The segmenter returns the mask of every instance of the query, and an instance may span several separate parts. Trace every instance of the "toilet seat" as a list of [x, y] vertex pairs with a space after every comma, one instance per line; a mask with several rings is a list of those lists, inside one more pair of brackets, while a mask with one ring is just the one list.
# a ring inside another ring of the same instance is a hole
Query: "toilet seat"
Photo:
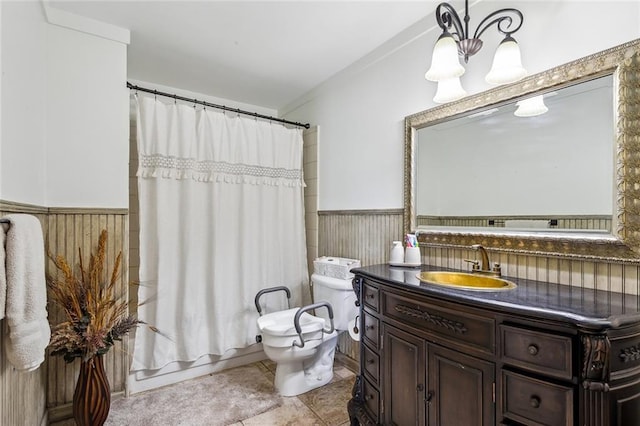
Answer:
[[[257, 322], [259, 330], [262, 335], [263, 343], [276, 347], [288, 347], [292, 346], [294, 339], [299, 341], [299, 336], [294, 325], [294, 318], [299, 309], [298, 307], [286, 310], [266, 314], [258, 318]], [[305, 312], [300, 317], [300, 325], [302, 333], [305, 339], [321, 339], [325, 323], [324, 319], [309, 314]]]

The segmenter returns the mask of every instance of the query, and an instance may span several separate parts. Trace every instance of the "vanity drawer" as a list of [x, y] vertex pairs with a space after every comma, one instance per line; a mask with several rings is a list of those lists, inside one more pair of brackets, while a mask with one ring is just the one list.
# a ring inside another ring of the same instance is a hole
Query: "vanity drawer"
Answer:
[[527, 377], [513, 372], [502, 370], [502, 414], [506, 417], [526, 425], [573, 426], [573, 392], [571, 388], [558, 385]]
[[379, 308], [379, 292], [378, 288], [367, 284], [367, 281], [364, 281], [362, 288], [362, 299], [365, 305], [369, 307], [378, 312]]
[[515, 366], [535, 372], [563, 379], [569, 380], [573, 377], [572, 358], [572, 337], [556, 335], [512, 326], [500, 325], [501, 339], [501, 357], [503, 362]]
[[372, 350], [365, 344], [362, 346], [363, 350], [362, 355], [363, 357], [362, 364], [365, 372], [374, 384], [378, 384], [379, 376], [379, 358], [377, 353]]
[[610, 337], [611, 357], [611, 369], [612, 373], [636, 368], [640, 367], [640, 335], [635, 334], [630, 337], [625, 335], [621, 337], [617, 336]]
[[459, 305], [453, 305], [445, 302], [437, 303], [430, 303], [425, 300], [416, 298], [412, 299], [383, 291], [381, 296], [384, 316], [398, 321], [405, 325], [411, 326], [419, 331], [423, 331], [430, 335], [434, 335], [466, 350], [471, 348], [487, 354], [495, 354], [495, 320], [490, 317], [480, 315], [477, 310], [470, 308], [464, 308]]
[[370, 346], [377, 350], [378, 349], [379, 333], [379, 322], [377, 318], [369, 314], [365, 311], [363, 311], [362, 316], [362, 322], [363, 326], [362, 329], [364, 333], [365, 340], [370, 344]]
[[376, 387], [369, 383], [369, 382], [366, 378], [362, 380], [363, 392], [362, 397], [364, 401], [365, 406], [372, 418], [376, 425], [378, 421], [379, 409], [379, 393]]

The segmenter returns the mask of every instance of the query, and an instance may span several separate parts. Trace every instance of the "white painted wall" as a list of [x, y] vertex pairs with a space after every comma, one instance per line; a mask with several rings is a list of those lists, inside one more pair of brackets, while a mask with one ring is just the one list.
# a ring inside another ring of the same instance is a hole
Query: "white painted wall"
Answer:
[[128, 90], [126, 86], [126, 44], [48, 23], [41, 2], [1, 2], [2, 12], [2, 129], [0, 169], [0, 199], [49, 207], [93, 207], [124, 208], [128, 207]]
[[[403, 157], [404, 117], [435, 106], [432, 100], [437, 85], [425, 80], [423, 76], [430, 64], [433, 44], [440, 33], [433, 15], [419, 23], [290, 105], [281, 112], [288, 119], [322, 125], [323, 133], [319, 145], [319, 210], [353, 209], [403, 208]], [[522, 29], [514, 35], [521, 47], [524, 67], [532, 74], [640, 37], [640, 1], [546, 1], [482, 1], [473, 4], [470, 11], [472, 28], [491, 11], [504, 7], [516, 7], [523, 12], [525, 20]], [[500, 40], [497, 31], [490, 29], [482, 36], [486, 47], [471, 59], [462, 81], [468, 93], [477, 93], [490, 88], [483, 80], [490, 67], [493, 54]], [[615, 9], [615, 18], [609, 18]]]
[[128, 208], [129, 91], [126, 87], [126, 45], [99, 37], [53, 25], [47, 25], [47, 97], [46, 142], [47, 160], [46, 205], [50, 207], [95, 207]]
[[1, 34], [0, 54], [2, 68], [0, 86], [1, 121], [0, 158], [0, 199], [32, 204], [43, 205], [46, 198], [46, 159], [45, 140], [46, 92], [45, 88], [46, 74], [46, 25], [41, 5], [36, 2], [0, 2], [1, 16], [0, 28]]

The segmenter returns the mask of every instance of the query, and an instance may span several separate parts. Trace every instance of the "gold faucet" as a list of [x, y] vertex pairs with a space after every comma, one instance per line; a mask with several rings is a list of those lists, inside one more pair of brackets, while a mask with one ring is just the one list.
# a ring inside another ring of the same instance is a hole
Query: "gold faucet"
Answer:
[[501, 268], [499, 264], [495, 262], [494, 267], [490, 268], [490, 263], [487, 251], [481, 244], [475, 244], [470, 247], [473, 249], [479, 251], [481, 258], [480, 265], [477, 260], [472, 260], [464, 259], [472, 264], [472, 272], [482, 274], [497, 276], [501, 276]]

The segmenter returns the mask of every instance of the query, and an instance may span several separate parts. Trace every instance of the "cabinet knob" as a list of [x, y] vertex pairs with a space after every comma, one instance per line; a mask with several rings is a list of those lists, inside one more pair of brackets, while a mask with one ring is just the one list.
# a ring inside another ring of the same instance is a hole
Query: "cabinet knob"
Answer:
[[370, 299], [374, 299], [375, 297], [376, 296], [372, 293], [368, 293], [366, 296], [366, 298]]
[[430, 404], [433, 396], [433, 392], [429, 391], [431, 392], [428, 392], [424, 399], [425, 401], [426, 402]]
[[364, 401], [369, 401], [373, 399], [373, 395], [369, 395], [371, 394], [367, 395], [366, 395], [364, 399], [366, 400]]
[[537, 355], [537, 354], [539, 350], [538, 346], [534, 344], [530, 344], [528, 347], [528, 351], [530, 355]]
[[530, 403], [531, 407], [536, 408], [540, 407], [541, 401], [539, 397], [534, 395], [530, 399]]
[[424, 385], [422, 384], [418, 384], [417, 387], [417, 391], [422, 392], [424, 389]]
[[368, 365], [369, 364], [374, 364], [375, 362], [375, 360], [374, 359], [370, 359], [366, 361]]
[[372, 325], [366, 325], [365, 328], [365, 330], [373, 330], [374, 328], [374, 326]]

